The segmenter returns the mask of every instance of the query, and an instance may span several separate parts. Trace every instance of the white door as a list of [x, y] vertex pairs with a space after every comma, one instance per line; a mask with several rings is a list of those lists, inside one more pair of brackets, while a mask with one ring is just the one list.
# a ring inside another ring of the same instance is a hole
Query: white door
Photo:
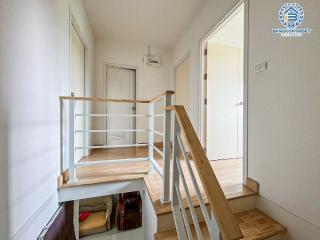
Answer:
[[238, 158], [242, 156], [242, 104], [243, 75], [242, 72], [243, 67], [242, 60], [242, 49], [231, 47], [215, 43], [208, 43], [207, 71], [208, 75], [207, 86], [207, 155], [210, 160], [217, 160], [234, 158]]
[[189, 111], [190, 105], [189, 101], [190, 97], [189, 91], [190, 71], [190, 61], [189, 57], [186, 59], [176, 68], [175, 73], [175, 97], [176, 101], [175, 101], [177, 105], [183, 105], [188, 113]]
[[[75, 96], [79, 96], [81, 97], [85, 95], [85, 48], [76, 30], [75, 30], [73, 26], [71, 28], [71, 45], [70, 74], [71, 80], [70, 85], [71, 94], [72, 92]], [[85, 137], [84, 133], [78, 133], [75, 137], [75, 146], [79, 147], [83, 147], [85, 143]], [[76, 118], [75, 125], [75, 129], [79, 130], [83, 130], [85, 125], [84, 118]], [[77, 113], [84, 113], [85, 106], [84, 102], [78, 101], [76, 102], [75, 111]], [[80, 160], [84, 155], [85, 151], [81, 150], [77, 150], [75, 156], [76, 161]]]
[[[175, 73], [175, 101], [176, 105], [180, 105], [184, 106], [188, 114], [189, 114], [190, 108], [190, 96], [189, 92], [190, 80], [190, 58], [188, 57], [176, 68]], [[187, 146], [186, 142], [183, 136], [182, 135], [182, 140], [185, 146]], [[190, 150], [186, 147], [186, 152]]]
[[[136, 99], [135, 88], [136, 90], [136, 71], [134, 70], [114, 67], [107, 67], [106, 72], [106, 98], [123, 99]], [[107, 145], [120, 145], [135, 144], [136, 140], [136, 132], [130, 132], [120, 131], [118, 132], [111, 132], [107, 134]], [[136, 119], [133, 117], [109, 117], [107, 120], [107, 129], [114, 130], [130, 130], [135, 129], [136, 123]], [[107, 114], [136, 114], [136, 103], [111, 103], [113, 102], [107, 104]]]

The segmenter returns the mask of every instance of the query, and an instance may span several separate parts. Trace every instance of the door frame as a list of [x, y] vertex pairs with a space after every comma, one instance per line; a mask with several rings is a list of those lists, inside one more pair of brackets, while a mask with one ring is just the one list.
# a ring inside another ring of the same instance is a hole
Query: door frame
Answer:
[[[107, 97], [107, 93], [106, 89], [107, 85], [107, 77], [106, 72], [108, 67], [118, 68], [135, 71], [135, 90], [134, 88], [135, 95], [135, 99], [138, 99], [139, 93], [138, 88], [139, 90], [139, 69], [137, 66], [131, 65], [121, 64], [115, 63], [111, 63], [104, 61], [103, 64], [103, 95], [106, 99]], [[136, 118], [135, 123], [135, 127], [136, 129], [138, 125], [139, 127], [139, 118]], [[107, 118], [104, 122], [104, 129], [107, 129]], [[103, 141], [105, 146], [106, 144], [107, 146], [107, 133], [106, 136]], [[139, 106], [140, 105], [136, 104], [136, 115], [138, 111], [139, 113]], [[136, 144], [137, 142], [137, 134], [135, 134], [135, 138], [134, 139]], [[104, 108], [105, 113], [107, 113], [107, 107]]]
[[[176, 71], [179, 66], [186, 60], [189, 58], [190, 61], [191, 59], [191, 51], [188, 51], [187, 53], [174, 64], [172, 68], [172, 77], [173, 81], [172, 82], [172, 87], [176, 93]], [[188, 77], [189, 85], [188, 93], [190, 100], [190, 102], [188, 107], [187, 112], [190, 112], [191, 104], [190, 92], [191, 80], [191, 66], [190, 64], [189, 71], [189, 79]], [[176, 104], [176, 94], [174, 94], [174, 101]]]
[[71, 96], [71, 60], [72, 42], [72, 38], [71, 36], [72, 32], [72, 28], [74, 28], [74, 29], [78, 35], [84, 47], [84, 51], [85, 57], [84, 62], [84, 96], [88, 95], [89, 86], [89, 82], [90, 78], [88, 68], [89, 70], [89, 61], [88, 48], [88, 44], [82, 32], [70, 6], [69, 9], [69, 91]]
[[[88, 69], [90, 68], [89, 63], [89, 46], [87, 41], [80, 26], [71, 6], [70, 4], [69, 6], [69, 30], [68, 28], [69, 34], [69, 69], [69, 92], [70, 96], [72, 95], [71, 82], [71, 65], [72, 43], [72, 28], [75, 30], [84, 47], [84, 95], [83, 97], [90, 95], [90, 80], [91, 78], [90, 73]], [[84, 146], [89, 146], [91, 142], [91, 136], [86, 134], [84, 136]], [[85, 129], [89, 129], [91, 124], [91, 120], [89, 119], [84, 118], [84, 125]], [[85, 102], [84, 107], [84, 112], [89, 112], [90, 110], [90, 104]], [[90, 151], [88, 149], [84, 150], [83, 151], [84, 156], [88, 156]]]
[[204, 80], [204, 75], [206, 72], [206, 58], [204, 54], [205, 49], [207, 49], [207, 42], [210, 37], [222, 27], [230, 18], [234, 16], [239, 8], [243, 3], [244, 7], [244, 45], [243, 52], [244, 62], [243, 60], [244, 67], [243, 71], [244, 75], [243, 82], [243, 158], [243, 181], [244, 185], [248, 176], [248, 76], [249, 36], [249, 0], [241, 0], [224, 15], [219, 22], [212, 27], [210, 31], [201, 38], [200, 43], [199, 70], [200, 76], [199, 75], [200, 82], [199, 80], [200, 99], [199, 103], [200, 129], [200, 139], [203, 146], [205, 147], [206, 141], [206, 127], [205, 110], [206, 88], [206, 84]]

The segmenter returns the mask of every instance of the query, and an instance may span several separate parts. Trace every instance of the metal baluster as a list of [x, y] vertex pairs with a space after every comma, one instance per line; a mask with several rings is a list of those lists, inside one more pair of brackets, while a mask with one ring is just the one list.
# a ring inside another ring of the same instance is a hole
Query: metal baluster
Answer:
[[[170, 146], [171, 126], [171, 111], [166, 109], [165, 108], [164, 115], [164, 127], [163, 148], [163, 154], [164, 152], [163, 161], [163, 175], [164, 173], [163, 180], [163, 191], [162, 203], [166, 203], [170, 202]], [[164, 106], [167, 107], [171, 105], [171, 95], [166, 94], [168, 95], [165, 96], [165, 101]]]
[[70, 100], [69, 103], [69, 154], [68, 152], [69, 157], [68, 161], [69, 173], [69, 178], [71, 182], [75, 182], [76, 177], [75, 166], [75, 128], [75, 100]]
[[151, 175], [154, 169], [152, 162], [154, 158], [154, 152], [153, 148], [154, 142], [154, 120], [155, 122], [154, 113], [154, 103], [149, 103], [149, 149], [148, 147], [149, 152], [149, 156], [150, 162], [149, 169], [148, 173]]

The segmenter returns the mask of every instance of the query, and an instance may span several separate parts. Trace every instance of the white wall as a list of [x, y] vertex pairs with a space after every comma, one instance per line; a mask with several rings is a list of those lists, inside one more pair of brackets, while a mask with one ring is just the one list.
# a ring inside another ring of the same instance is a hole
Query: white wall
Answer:
[[[313, 240], [320, 239], [320, 190], [319, 186], [320, 180], [319, 168], [320, 169], [319, 153], [320, 130], [319, 126], [320, 118], [319, 109], [320, 87], [318, 66], [320, 30], [318, 10], [320, 9], [320, 2], [316, 0], [300, 0], [306, 13], [304, 26], [313, 28], [313, 33], [301, 39], [285, 39], [272, 35], [271, 29], [281, 27], [277, 17], [280, 6], [283, 1], [277, 0], [271, 1], [251, 0], [249, 13], [250, 17], [249, 32], [250, 32], [249, 95], [249, 176], [261, 183], [261, 196], [258, 202], [258, 207], [262, 209], [288, 227], [289, 233], [285, 238], [297, 240]], [[190, 49], [191, 53], [191, 76], [192, 102], [191, 117], [195, 126], [199, 131], [199, 52], [200, 40], [218, 20], [234, 6], [237, 1], [228, 1], [216, 0], [207, 2], [180, 39], [173, 48], [172, 62], [176, 64]], [[260, 74], [254, 73], [254, 65], [268, 60], [269, 67], [268, 71]]]
[[200, 77], [199, 69], [200, 47], [200, 41], [210, 30], [214, 26], [222, 19], [224, 15], [236, 5], [238, 1], [236, 0], [209, 0], [211, 1], [206, 1], [184, 33], [174, 46], [172, 52], [172, 62], [175, 66], [190, 50], [190, 63], [191, 67], [190, 74], [190, 87], [190, 117], [195, 129], [199, 133], [200, 131], [200, 124], [199, 120], [200, 112], [199, 104], [200, 84], [199, 75]]
[[[160, 68], [153, 68], [145, 65], [142, 61], [143, 56], [147, 54], [147, 44], [136, 44], [125, 42], [119, 42], [102, 39], [97, 39], [96, 48], [96, 71], [95, 94], [96, 97], [105, 97], [104, 94], [104, 63], [118, 64], [128, 66], [137, 67], [138, 71], [137, 82], [137, 99], [150, 99], [156, 96], [162, 92], [170, 89], [171, 77], [171, 59], [170, 50], [164, 48], [151, 46], [151, 50], [152, 54], [159, 55], [162, 63]], [[137, 127], [140, 129], [147, 129], [147, 123], [146, 119], [138, 118]], [[147, 105], [143, 104], [139, 104], [137, 108], [137, 113], [142, 114], [147, 112]], [[137, 142], [147, 142], [147, 134], [137, 133]], [[103, 136], [102, 134], [96, 135], [94, 143], [97, 144], [103, 144]], [[96, 129], [100, 129], [104, 127], [103, 120], [97, 120], [95, 126]], [[96, 106], [95, 111], [98, 112], [103, 112], [103, 107], [101, 104]], [[157, 129], [162, 131], [162, 120], [157, 122]], [[160, 141], [159, 137], [156, 141]], [[159, 106], [157, 111], [160, 111]]]
[[[0, 2], [0, 64], [0, 107], [1, 111], [0, 118], [1, 135], [0, 168], [1, 183], [0, 198], [0, 239], [35, 239], [57, 208], [57, 178], [59, 171], [60, 154], [59, 133], [59, 95], [69, 95], [69, 1], [63, 0], [50, 1], [46, 0], [34, 0], [26, 1], [6, 0]], [[71, 1], [72, 9], [88, 42], [89, 52], [89, 65], [93, 64], [94, 40], [81, 1]], [[88, 74], [92, 76], [93, 71], [88, 70]]]
[[[291, 239], [320, 239], [320, 176], [319, 172], [320, 166], [320, 150], [319, 146], [320, 138], [320, 112], [319, 108], [320, 98], [320, 75], [319, 70], [320, 40], [320, 31], [319, 16], [320, 2], [316, 0], [302, 0], [298, 2], [304, 7], [305, 15], [305, 20], [302, 26], [312, 28], [313, 32], [309, 35], [302, 38], [292, 39], [285, 39], [272, 34], [271, 29], [281, 27], [278, 18], [278, 11], [283, 1], [278, 0], [270, 1], [257, 0], [250, 1], [249, 76], [249, 153], [249, 176], [258, 181], [261, 186], [261, 195], [272, 203], [286, 210], [288, 215], [292, 218], [298, 217], [300, 221], [300, 229], [288, 221], [289, 234]], [[261, 73], [254, 72], [254, 65], [267, 61], [269, 67], [268, 71]]]

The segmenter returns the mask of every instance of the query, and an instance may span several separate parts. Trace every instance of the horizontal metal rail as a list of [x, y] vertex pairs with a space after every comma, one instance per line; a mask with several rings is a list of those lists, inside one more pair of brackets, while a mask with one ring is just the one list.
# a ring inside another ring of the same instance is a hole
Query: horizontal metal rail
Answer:
[[[180, 162], [180, 158], [176, 158], [176, 162], [179, 174], [182, 184], [183, 185], [190, 211], [194, 226], [199, 240], [204, 240], [204, 238], [200, 228], [199, 221], [193, 205], [188, 187]], [[179, 141], [180, 148], [182, 152], [183, 150], [181, 147], [182, 142], [180, 143]], [[208, 228], [210, 232], [210, 229], [208, 224]], [[183, 204], [181, 207], [184, 208]]]
[[164, 135], [165, 134], [158, 131], [154, 130], [155, 131], [151, 131], [155, 134], [163, 137]]
[[101, 165], [119, 163], [123, 163], [138, 162], [147, 161], [150, 159], [147, 157], [143, 158], [137, 158], [119, 159], [105, 160], [87, 161], [82, 161], [77, 163], [76, 166], [92, 166]]
[[152, 115], [155, 117], [164, 117], [164, 114], [154, 114], [156, 115]]
[[150, 144], [150, 145], [157, 153], [161, 155], [162, 158], [163, 156], [164, 155], [162, 151], [154, 145]]
[[115, 129], [111, 130], [75, 130], [75, 133], [104, 133], [121, 132], [147, 132], [150, 130], [146, 129]]
[[92, 146], [76, 147], [75, 146], [75, 150], [79, 150], [96, 149], [106, 149], [119, 148], [136, 147], [142, 147], [150, 145], [148, 144], [129, 144], [125, 145], [108, 145]]
[[202, 211], [207, 227], [211, 225], [211, 220], [204, 201], [198, 184], [193, 171], [188, 154], [187, 153], [183, 144], [183, 142], [180, 135], [177, 135], [178, 142], [183, 155], [185, 160], [190, 177], [192, 181], [193, 186], [200, 204], [200, 207]]
[[150, 160], [153, 166], [160, 176], [163, 178], [164, 175], [163, 170], [157, 161], [152, 157], [151, 156]]
[[176, 193], [179, 203], [181, 211], [181, 212], [183, 219], [185, 228], [187, 233], [188, 239], [188, 240], [192, 240], [192, 234], [189, 221], [187, 216], [186, 211], [183, 205], [183, 202], [179, 187], [179, 186], [176, 181], [176, 183], [174, 183], [174, 186]]

